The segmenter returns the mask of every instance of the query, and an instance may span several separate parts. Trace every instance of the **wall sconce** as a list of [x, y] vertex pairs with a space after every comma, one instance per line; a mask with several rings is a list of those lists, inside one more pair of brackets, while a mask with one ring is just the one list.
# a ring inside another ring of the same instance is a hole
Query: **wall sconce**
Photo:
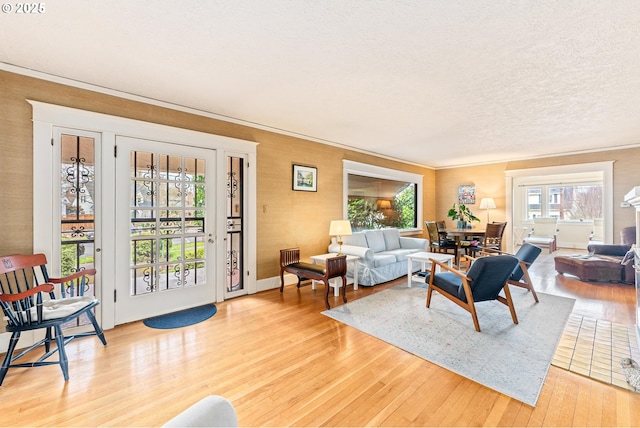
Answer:
[[330, 229], [329, 234], [332, 236], [336, 236], [336, 240], [339, 245], [339, 251], [338, 256], [343, 255], [341, 250], [342, 250], [343, 241], [342, 237], [345, 236], [352, 235], [351, 225], [349, 220], [333, 220], [330, 224]]
[[489, 213], [490, 209], [493, 209], [497, 207], [493, 198], [489, 197], [490, 198], [482, 198], [480, 204], [480, 209], [487, 209], [487, 225], [489, 222]]

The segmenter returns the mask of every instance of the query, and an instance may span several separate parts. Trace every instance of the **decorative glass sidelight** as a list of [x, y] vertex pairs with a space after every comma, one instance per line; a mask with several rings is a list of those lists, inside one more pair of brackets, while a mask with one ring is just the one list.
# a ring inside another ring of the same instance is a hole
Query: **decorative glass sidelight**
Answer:
[[244, 159], [231, 156], [227, 158], [227, 198], [226, 207], [227, 225], [226, 248], [226, 292], [235, 292], [244, 289], [243, 265], [243, 171]]
[[[60, 138], [61, 146], [59, 191], [60, 201], [60, 226], [61, 276], [66, 276], [81, 270], [94, 268], [95, 248], [94, 242], [95, 230], [95, 142], [93, 138], [75, 135], [61, 134]], [[94, 277], [90, 276], [85, 286], [84, 295], [95, 295], [95, 288]], [[72, 322], [74, 326], [88, 323], [88, 317], [84, 316]], [[65, 289], [65, 294], [74, 296], [79, 294], [79, 290]], [[77, 283], [73, 281], [71, 287], [76, 287]]]
[[174, 155], [136, 151], [132, 151], [130, 155], [131, 175], [130, 205], [131, 209], [130, 255], [131, 277], [131, 296], [159, 292], [176, 288], [191, 287], [205, 282], [205, 196], [207, 188], [206, 164], [205, 160]]

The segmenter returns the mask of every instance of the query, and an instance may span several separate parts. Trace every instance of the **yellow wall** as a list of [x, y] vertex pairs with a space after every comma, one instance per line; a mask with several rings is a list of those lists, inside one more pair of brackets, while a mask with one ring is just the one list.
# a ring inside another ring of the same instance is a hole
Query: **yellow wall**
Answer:
[[457, 200], [458, 194], [458, 186], [463, 185], [476, 185], [476, 204], [467, 204], [474, 215], [480, 219], [480, 223], [473, 222], [473, 226], [484, 228], [487, 218], [486, 210], [479, 208], [481, 197], [492, 197], [496, 204], [496, 209], [492, 209], [490, 213], [490, 221], [505, 221], [506, 217], [505, 204], [505, 180], [504, 175], [505, 163], [460, 168], [442, 169], [436, 171], [437, 190], [436, 195], [436, 211], [438, 216], [437, 220], [446, 220], [448, 227], [455, 227], [455, 222], [446, 216], [447, 212]]
[[[424, 214], [427, 219], [434, 215], [435, 171], [374, 156], [236, 124], [110, 96], [7, 72], [0, 70], [0, 87], [3, 91], [0, 98], [0, 143], [3, 147], [0, 162], [1, 203], [0, 208], [0, 254], [28, 253], [32, 251], [32, 206], [33, 191], [31, 106], [24, 100], [29, 99], [54, 104], [242, 139], [259, 143], [257, 150], [257, 278], [262, 279], [279, 275], [279, 249], [300, 246], [303, 258], [326, 252], [330, 237], [328, 235], [330, 220], [342, 218], [342, 160], [345, 159], [424, 175]], [[292, 190], [292, 164], [318, 167], [318, 192], [297, 192]]]

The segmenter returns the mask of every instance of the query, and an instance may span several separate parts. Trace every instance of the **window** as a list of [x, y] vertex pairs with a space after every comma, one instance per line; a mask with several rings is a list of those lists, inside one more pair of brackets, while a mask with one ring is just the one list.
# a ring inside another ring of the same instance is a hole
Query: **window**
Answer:
[[524, 220], [531, 220], [537, 217], [551, 217], [569, 221], [574, 220], [590, 220], [603, 217], [603, 185], [601, 181], [592, 183], [577, 183], [573, 184], [565, 183], [561, 186], [557, 184], [525, 186], [526, 190], [526, 216]]
[[415, 174], [348, 161], [344, 161], [345, 202], [346, 210], [346, 218], [350, 220], [353, 231], [391, 227], [403, 230], [416, 230], [421, 223], [421, 200], [422, 176]]

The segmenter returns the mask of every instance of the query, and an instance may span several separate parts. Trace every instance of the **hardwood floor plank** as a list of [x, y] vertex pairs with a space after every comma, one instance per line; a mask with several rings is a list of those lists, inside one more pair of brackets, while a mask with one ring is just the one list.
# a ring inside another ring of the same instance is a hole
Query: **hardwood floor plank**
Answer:
[[501, 423], [502, 419], [511, 400], [510, 398], [504, 395], [500, 394], [494, 402], [491, 408], [489, 413], [486, 418], [482, 424], [482, 426], [487, 427], [491, 427], [502, 426]]

